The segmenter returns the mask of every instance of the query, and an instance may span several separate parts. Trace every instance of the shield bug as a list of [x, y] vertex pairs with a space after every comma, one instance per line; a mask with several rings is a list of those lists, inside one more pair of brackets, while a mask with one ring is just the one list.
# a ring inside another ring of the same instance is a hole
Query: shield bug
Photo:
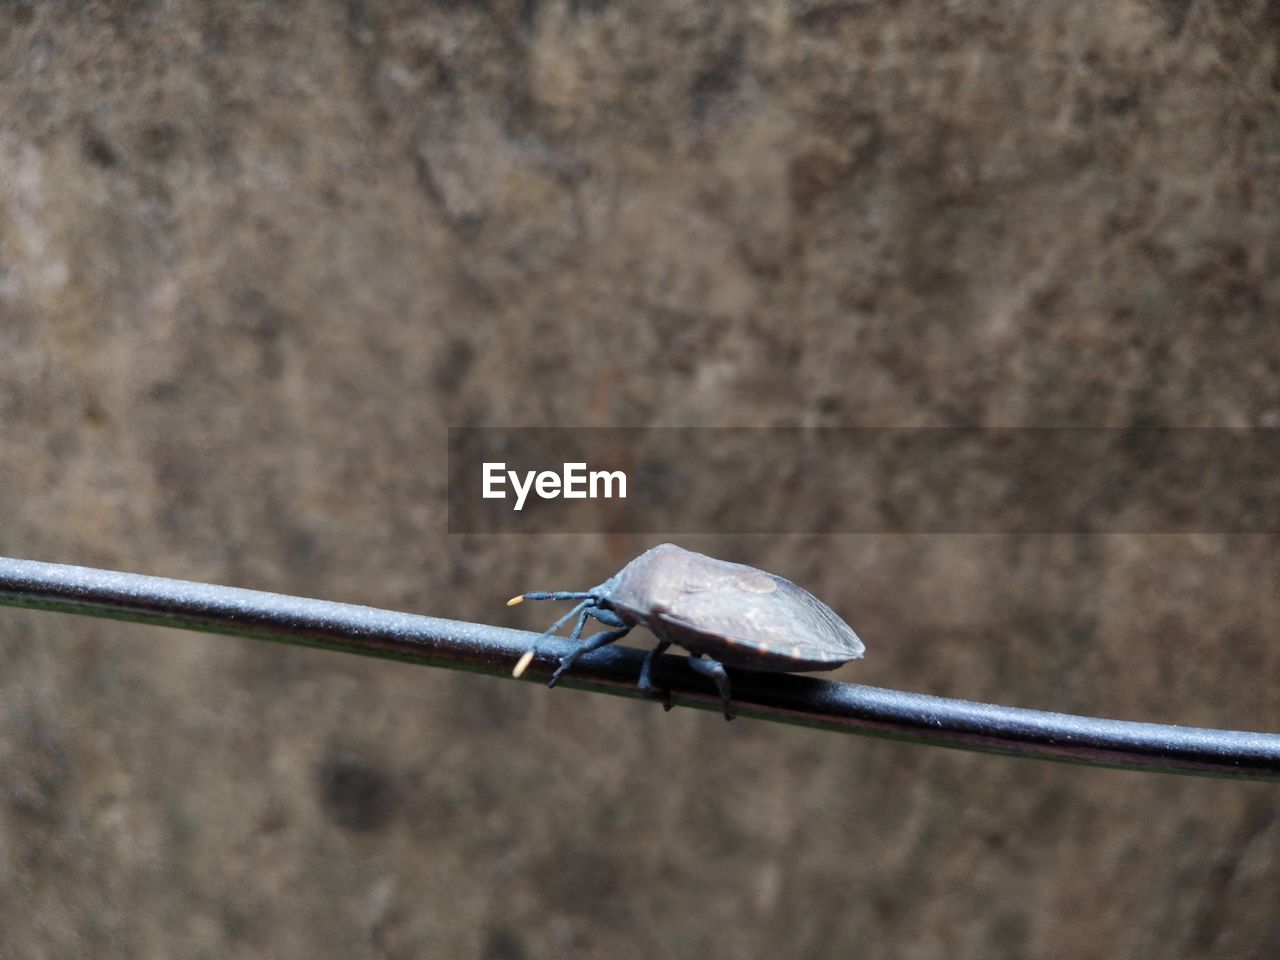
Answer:
[[[508, 606], [527, 600], [578, 600], [578, 604], [542, 635], [549, 636], [576, 617], [570, 640], [581, 643], [560, 660], [547, 686], [553, 687], [580, 656], [619, 640], [637, 626], [644, 626], [659, 639], [644, 661], [637, 686], [646, 694], [657, 695], [650, 676], [655, 658], [673, 644], [690, 651], [689, 666], [714, 681], [723, 701], [726, 719], [731, 719], [728, 667], [759, 672], [804, 672], [834, 669], [863, 655], [864, 644], [850, 627], [827, 605], [785, 578], [744, 565], [720, 560], [664, 543], [635, 558], [614, 576], [592, 590], [525, 593], [510, 600]], [[587, 639], [580, 639], [590, 617], [612, 628]], [[512, 673], [518, 678], [535, 655], [536, 647], [523, 655]]]

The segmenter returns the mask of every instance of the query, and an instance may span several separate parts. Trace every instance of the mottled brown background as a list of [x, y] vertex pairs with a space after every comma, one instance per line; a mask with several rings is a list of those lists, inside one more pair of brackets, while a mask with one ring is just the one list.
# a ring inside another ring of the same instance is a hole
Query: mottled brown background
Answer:
[[[547, 610], [506, 611], [501, 600], [522, 587], [594, 584], [653, 538], [446, 536], [444, 451], [448, 425], [1131, 424], [1280, 426], [1280, 3], [832, 2], [143, 2], [0, 5], [0, 552], [534, 627]], [[0, 612], [0, 957], [541, 957], [1274, 958], [1280, 951], [1280, 808], [1276, 786], [1091, 770], [843, 737], [358, 658], [34, 612]], [[684, 545], [766, 567], [805, 584], [846, 614], [868, 641], [868, 658], [847, 676], [880, 685], [1127, 718], [1280, 730], [1280, 561], [1275, 537], [705, 537]]]

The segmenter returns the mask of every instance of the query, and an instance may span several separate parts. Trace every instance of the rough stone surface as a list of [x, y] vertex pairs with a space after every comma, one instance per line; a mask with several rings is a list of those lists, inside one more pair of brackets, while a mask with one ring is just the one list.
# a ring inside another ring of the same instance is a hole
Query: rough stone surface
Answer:
[[[640, 537], [447, 537], [444, 450], [448, 425], [1125, 424], [1280, 426], [1280, 4], [1265, 2], [776, 2], [142, 2], [9, 2], [0, 7], [0, 552], [533, 626], [545, 611], [507, 612], [500, 601], [523, 586], [593, 583], [651, 543]], [[840, 737], [328, 654], [32, 612], [0, 612], [0, 957], [538, 957], [1269, 958], [1280, 955], [1280, 828], [1274, 786], [1097, 771]], [[1123, 718], [1280, 730], [1280, 555], [1275, 537], [1182, 536], [689, 538], [684, 545], [787, 574], [843, 610], [868, 641], [868, 658], [844, 675], [874, 684]]]

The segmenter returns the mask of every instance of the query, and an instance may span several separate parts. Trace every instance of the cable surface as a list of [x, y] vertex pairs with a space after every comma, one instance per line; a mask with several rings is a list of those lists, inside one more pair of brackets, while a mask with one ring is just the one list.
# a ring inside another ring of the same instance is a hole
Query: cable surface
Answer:
[[[739, 716], [942, 746], [1100, 766], [1256, 780], [1280, 780], [1280, 734], [1186, 727], [1071, 715], [945, 698], [800, 676], [734, 672], [732, 701]], [[0, 557], [0, 605], [64, 612], [307, 646], [504, 677], [539, 636], [529, 632], [340, 603], [165, 578]], [[583, 656], [562, 682], [562, 686], [639, 698], [635, 685], [645, 651], [630, 648], [608, 647]], [[658, 685], [671, 689], [672, 703], [720, 712], [720, 699], [711, 682], [691, 671], [683, 657], [661, 656], [653, 673]], [[521, 679], [544, 682], [571, 645], [559, 637], [538, 642], [538, 654]]]

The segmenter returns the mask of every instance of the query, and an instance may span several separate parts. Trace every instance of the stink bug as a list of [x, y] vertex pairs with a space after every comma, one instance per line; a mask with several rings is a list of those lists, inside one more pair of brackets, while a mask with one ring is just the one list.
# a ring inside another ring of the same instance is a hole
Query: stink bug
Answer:
[[[832, 670], [863, 655], [864, 645], [854, 631], [827, 605], [786, 579], [745, 565], [719, 560], [664, 543], [638, 556], [611, 578], [588, 592], [530, 592], [510, 599], [508, 606], [530, 599], [577, 600], [581, 602], [542, 635], [548, 637], [576, 616], [570, 640], [579, 641], [589, 617], [613, 628], [586, 639], [560, 661], [548, 684], [551, 688], [582, 654], [601, 648], [625, 636], [634, 626], [645, 626], [659, 641], [644, 660], [638, 684], [642, 693], [657, 695], [650, 678], [654, 659], [674, 643], [690, 651], [689, 666], [714, 681], [723, 701], [726, 719], [731, 719], [729, 678], [725, 667], [762, 672], [776, 672]], [[512, 674], [518, 678], [534, 657], [536, 647], [524, 653]]]

